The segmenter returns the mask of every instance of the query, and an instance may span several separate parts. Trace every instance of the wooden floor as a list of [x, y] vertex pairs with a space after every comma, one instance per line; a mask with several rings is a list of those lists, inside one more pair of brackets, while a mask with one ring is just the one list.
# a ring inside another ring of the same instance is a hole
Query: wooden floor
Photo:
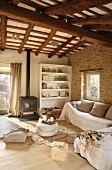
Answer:
[[[52, 169], [53, 170], [94, 170], [94, 168], [83, 158], [77, 154], [74, 153], [74, 150], [73, 145], [69, 145], [69, 150], [66, 161], [63, 162], [59, 161], [55, 161], [51, 159], [50, 147], [48, 147], [44, 144], [40, 145], [38, 144], [30, 145], [32, 146], [21, 144], [7, 144], [7, 145], [2, 141], [0, 141], [0, 170], [48, 170]], [[4, 125], [2, 119], [0, 119], [0, 126], [2, 124], [2, 128], [0, 127], [0, 129], [4, 129], [3, 128], [3, 125], [5, 130], [8, 129], [9, 129], [10, 124], [5, 123], [7, 121], [4, 121]], [[68, 126], [68, 125], [66, 121], [65, 125]], [[70, 125], [69, 126], [73, 126], [71, 125]]]

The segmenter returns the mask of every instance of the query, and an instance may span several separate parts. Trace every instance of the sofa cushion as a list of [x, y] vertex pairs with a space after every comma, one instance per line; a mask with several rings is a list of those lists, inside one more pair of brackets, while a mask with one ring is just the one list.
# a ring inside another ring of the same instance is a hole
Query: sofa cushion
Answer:
[[105, 116], [105, 118], [112, 120], [112, 104], [111, 106], [107, 112]]
[[94, 104], [94, 101], [84, 100], [82, 100], [80, 104], [79, 103], [77, 108], [79, 111], [88, 112], [88, 114], [91, 110]]
[[110, 105], [108, 104], [101, 103], [97, 102], [95, 102], [93, 107], [90, 113], [92, 115], [99, 117], [104, 117]]

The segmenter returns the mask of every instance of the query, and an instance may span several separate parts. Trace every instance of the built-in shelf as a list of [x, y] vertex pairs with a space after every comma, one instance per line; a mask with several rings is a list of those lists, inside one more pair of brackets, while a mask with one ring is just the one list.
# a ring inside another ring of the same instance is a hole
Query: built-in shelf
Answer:
[[68, 89], [42, 89], [42, 91], [66, 91], [70, 89]]
[[[71, 70], [72, 72], [71, 66], [65, 65], [41, 64], [39, 66], [39, 101], [39, 109], [41, 114], [41, 108], [54, 107], [63, 108], [63, 107], [65, 103], [66, 102], [71, 100]], [[55, 73], [54, 71], [55, 69]]]
[[42, 82], [47, 83], [47, 82], [58, 83], [69, 83], [69, 81], [63, 81], [59, 80], [61, 81], [56, 81], [46, 80], [42, 80]]
[[51, 100], [58, 99], [68, 99], [70, 97], [62, 97], [59, 96], [55, 97], [42, 97], [42, 100], [50, 100], [53, 99]]

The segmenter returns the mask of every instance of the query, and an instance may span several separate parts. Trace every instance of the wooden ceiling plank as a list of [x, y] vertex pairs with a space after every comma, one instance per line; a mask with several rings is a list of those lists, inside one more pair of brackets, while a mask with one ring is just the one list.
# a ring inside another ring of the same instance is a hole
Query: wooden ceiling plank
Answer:
[[63, 53], [58, 57], [61, 58], [65, 56], [67, 54], [68, 54], [74, 50], [75, 50], [79, 47], [80, 47], [86, 43], [88, 41], [82, 40], [84, 41], [81, 41], [74, 45]]
[[30, 24], [27, 30], [23, 40], [18, 51], [20, 53], [21, 53], [24, 46], [27, 41], [31, 31], [33, 30], [34, 25]]
[[23, 21], [17, 20], [13, 18], [8, 18], [8, 21], [15, 22], [22, 24], [30, 24]]
[[[24, 36], [24, 34], [22, 33], [16, 33], [12, 31], [7, 31], [7, 33], [11, 34], [15, 34], [19, 36]], [[8, 36], [7, 35], [7, 37], [8, 37]]]
[[68, 14], [72, 14], [80, 12], [89, 8], [90, 8], [102, 5], [109, 3], [111, 3], [111, 0], [77, 0], [79, 1], [75, 0], [71, 0], [73, 1], [68, 1], [60, 5], [59, 5], [52, 7], [49, 8], [44, 10], [44, 12], [48, 15], [63, 15], [67, 13]]
[[10, 25], [7, 25], [7, 28], [10, 29], [14, 29], [20, 31], [18, 30], [22, 31], [26, 31], [26, 28], [18, 27]]
[[67, 42], [62, 43], [62, 45], [58, 46], [54, 51], [49, 54], [48, 58], [50, 58], [60, 51], [62, 48], [67, 47], [65, 46], [71, 42], [71, 41], [75, 39], [75, 37], [73, 36], [66, 41]]
[[6, 41], [7, 33], [6, 28], [7, 30], [7, 17], [5, 16], [1, 15], [1, 50], [4, 50], [5, 49]]
[[43, 1], [41, 0], [36, 0], [38, 4], [38, 2], [39, 2], [46, 6], [51, 6], [51, 4]]
[[99, 34], [81, 27], [71, 25], [70, 23], [67, 23], [61, 20], [57, 19], [47, 16], [43, 15], [45, 14], [35, 12], [30, 10], [26, 9], [23, 10], [23, 8], [16, 6], [7, 2], [3, 0], [1, 0], [0, 3], [0, 15], [4, 15], [21, 20], [27, 22], [28, 22], [37, 26], [41, 25], [41, 27], [47, 27], [51, 29], [57, 29], [58, 31], [65, 32], [72, 35], [77, 36], [83, 35], [81, 36], [83, 36], [85, 40], [92, 42], [96, 44], [100, 44], [105, 45], [112, 44], [112, 40], [111, 39]]
[[30, 6], [34, 8], [45, 8], [41, 5], [36, 3], [37, 2], [26, 0], [21, 0], [21, 4], [22, 3], [26, 5]]
[[56, 32], [56, 30], [52, 30], [45, 42], [43, 43], [42, 44], [38, 50], [36, 51], [35, 55], [38, 55], [43, 48], [49, 43], [55, 34]]
[[32, 30], [32, 32], [37, 34], [41, 34], [45, 36], [48, 36], [49, 33], [43, 32], [42, 31]]
[[90, 10], [92, 9], [87, 9], [86, 11], [91, 13], [92, 14], [96, 16], [100, 16], [99, 15], [97, 12]]
[[88, 15], [82, 12], [77, 13], [80, 15], [82, 15], [82, 17], [86, 18], [90, 15]]
[[70, 20], [73, 22], [70, 23], [75, 24], [82, 25], [95, 24], [112, 24], [112, 16], [110, 15], [109, 15], [105, 14], [107, 15], [96, 17], [92, 17], [84, 19], [80, 19], [76, 21], [77, 20], [73, 21], [74, 19]]
[[104, 6], [98, 6], [97, 8], [107, 13], [112, 15], [112, 10]]

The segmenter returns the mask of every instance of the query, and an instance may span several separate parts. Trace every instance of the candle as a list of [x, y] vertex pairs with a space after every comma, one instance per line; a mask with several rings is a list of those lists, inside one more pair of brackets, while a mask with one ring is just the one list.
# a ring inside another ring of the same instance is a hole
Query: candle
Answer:
[[54, 121], [54, 117], [50, 117], [50, 121]]

